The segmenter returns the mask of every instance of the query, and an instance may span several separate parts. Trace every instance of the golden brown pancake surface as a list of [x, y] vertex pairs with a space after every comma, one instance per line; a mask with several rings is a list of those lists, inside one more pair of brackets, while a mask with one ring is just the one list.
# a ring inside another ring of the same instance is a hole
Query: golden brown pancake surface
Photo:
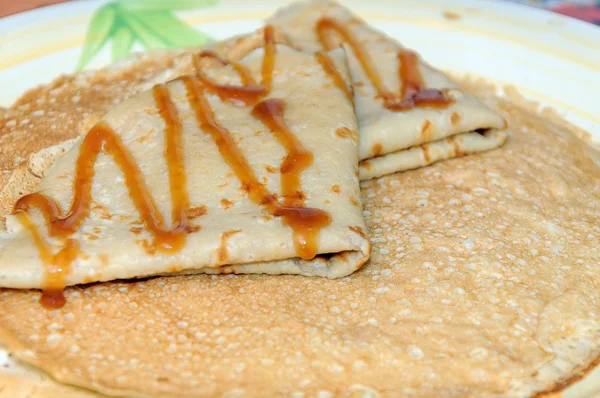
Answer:
[[39, 307], [39, 292], [3, 290], [0, 297], [0, 338], [17, 356], [40, 367], [60, 381], [115, 394], [151, 396], [277, 395], [294, 396], [360, 396], [364, 391], [383, 396], [524, 396], [550, 389], [584, 370], [600, 354], [600, 325], [597, 318], [600, 259], [600, 177], [598, 152], [550, 112], [535, 113], [531, 106], [508, 90], [509, 100], [498, 100], [490, 95], [491, 89], [479, 83], [469, 88], [503, 113], [514, 133], [505, 147], [489, 153], [465, 157], [363, 183], [362, 196], [369, 236], [374, 246], [372, 260], [360, 271], [339, 281], [288, 276], [182, 276], [69, 288], [64, 309], [48, 312]]

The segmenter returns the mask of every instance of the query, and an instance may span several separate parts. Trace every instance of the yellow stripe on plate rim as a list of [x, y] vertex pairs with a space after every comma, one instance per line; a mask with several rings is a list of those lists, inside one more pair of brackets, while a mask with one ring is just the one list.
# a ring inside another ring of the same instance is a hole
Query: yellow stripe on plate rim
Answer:
[[[433, 19], [416, 19], [412, 17], [405, 17], [398, 15], [391, 15], [367, 12], [360, 15], [365, 18], [383, 21], [402, 22], [434, 27], [440, 29], [459, 31], [481, 34], [485, 36], [513, 43], [539, 51], [561, 59], [569, 61], [600, 73], [600, 65], [589, 61], [582, 57], [575, 56], [563, 51], [557, 50], [553, 47], [541, 45], [525, 38], [467, 26], [451, 21], [441, 21]], [[58, 42], [39, 50], [8, 59], [0, 60], [0, 71], [13, 67], [25, 62], [84, 44], [84, 36]], [[245, 13], [241, 15], [231, 15], [231, 13], [218, 15], [188, 16], [182, 18], [188, 23], [194, 25], [213, 22], [231, 22], [237, 20], [245, 20], [262, 19], [268, 16], [269, 12], [259, 12], [257, 13]], [[3, 35], [3, 43], [20, 36], [44, 32], [58, 27], [79, 22], [83, 22], [89, 18], [81, 17], [72, 17], [13, 35]], [[581, 44], [581, 40], [576, 43]]]
[[[592, 69], [600, 72], [600, 67], [585, 60], [546, 46], [540, 46], [531, 41], [515, 36], [505, 35], [457, 24], [453, 21], [446, 22], [430, 19], [417, 19], [393, 15], [388, 15], [376, 13], [362, 13], [361, 16], [367, 19], [373, 19], [381, 21], [404, 22], [457, 31], [475, 32], [491, 37], [520, 44], [546, 53], [563, 60], [567, 60]], [[51, 45], [46, 45], [39, 50], [8, 59], [0, 60], [0, 71], [16, 66], [29, 61], [82, 45], [84, 41], [84, 35], [57, 42]], [[218, 15], [191, 16], [183, 17], [186, 22], [193, 25], [214, 22], [230, 22], [240, 20], [251, 20], [262, 19], [271, 14], [267, 12], [259, 12], [233, 16], [231, 13]], [[600, 117], [591, 114], [564, 102], [535, 91], [512, 84], [518, 89], [524, 93], [560, 108], [565, 109], [586, 119], [600, 123]], [[39, 33], [64, 25], [65, 21], [74, 22], [83, 22], [86, 18], [78, 17], [66, 19], [28, 31], [27, 34]], [[484, 77], [484, 79], [492, 81], [498, 84], [506, 85], [511, 83], [492, 78]]]

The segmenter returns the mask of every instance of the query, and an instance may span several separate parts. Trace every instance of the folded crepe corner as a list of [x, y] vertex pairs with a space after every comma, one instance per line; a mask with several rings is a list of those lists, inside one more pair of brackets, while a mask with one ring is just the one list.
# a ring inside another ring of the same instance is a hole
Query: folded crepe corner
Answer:
[[296, 3], [278, 12], [267, 21], [282, 31], [293, 45], [306, 51], [330, 50], [340, 46], [346, 47], [350, 74], [352, 81], [360, 139], [360, 179], [365, 180], [396, 172], [425, 166], [438, 161], [493, 149], [502, 145], [507, 139], [506, 124], [502, 116], [482, 103], [472, 95], [449, 80], [444, 74], [422, 61], [416, 53], [401, 46], [398, 42], [368, 25], [347, 9], [335, 2], [327, 0], [311, 0]]
[[[57, 289], [76, 284], [177, 273], [243, 273], [296, 274], [337, 278], [350, 274], [368, 260], [371, 245], [364, 232], [358, 176], [358, 144], [355, 134], [340, 135], [338, 131], [357, 131], [352, 102], [330, 82], [332, 78], [315, 56], [274, 42], [272, 35], [268, 42], [249, 50], [236, 64], [226, 61], [137, 94], [114, 108], [44, 173], [44, 164], [34, 162], [36, 174], [44, 174], [35, 192], [19, 199], [6, 221], [8, 230], [0, 236], [0, 287]], [[344, 80], [349, 82], [343, 49], [327, 54]]]

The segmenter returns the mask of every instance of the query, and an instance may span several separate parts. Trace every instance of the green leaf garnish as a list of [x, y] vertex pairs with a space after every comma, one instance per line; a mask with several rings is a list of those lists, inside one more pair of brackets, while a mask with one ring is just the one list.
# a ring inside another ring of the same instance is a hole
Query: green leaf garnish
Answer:
[[123, 19], [131, 31], [144, 47], [149, 50], [161, 48], [166, 48], [170, 46], [170, 43], [165, 40], [159, 35], [157, 33], [149, 22], [136, 15], [139, 14], [129, 11], [127, 12], [123, 11]]
[[173, 15], [169, 12], [152, 10], [148, 11], [136, 11], [137, 16], [143, 21], [147, 21], [153, 32], [171, 47], [184, 47], [200, 45], [204, 44], [209, 38], [209, 36], [194, 29], [178, 18]]
[[140, 10], [187, 10], [205, 7], [217, 4], [218, 0], [124, 0], [119, 3], [124, 9], [137, 11]]
[[129, 27], [125, 26], [120, 26], [122, 27], [117, 28], [112, 36], [111, 41], [112, 57], [112, 61], [116, 61], [129, 55], [133, 46], [135, 38]]
[[75, 71], [82, 70], [102, 48], [110, 38], [111, 40], [113, 62], [130, 54], [135, 42], [140, 42], [145, 49], [150, 50], [159, 48], [196, 46], [204, 44], [210, 37], [188, 25], [172, 14], [171, 10], [182, 10], [198, 8], [216, 4], [219, 0], [119, 0], [104, 5], [95, 12], [88, 27], [85, 43]]
[[114, 23], [116, 19], [116, 12], [114, 4], [107, 4], [96, 11], [90, 23], [89, 23], [84, 46], [78, 63], [76, 67], [76, 71], [81, 70], [100, 50], [109, 38], [112, 31]]

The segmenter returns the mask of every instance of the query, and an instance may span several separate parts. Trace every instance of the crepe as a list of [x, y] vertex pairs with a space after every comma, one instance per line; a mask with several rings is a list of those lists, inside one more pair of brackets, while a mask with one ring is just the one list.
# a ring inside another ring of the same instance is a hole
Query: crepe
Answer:
[[396, 172], [420, 167], [442, 160], [497, 148], [506, 141], [507, 135], [504, 119], [469, 93], [452, 82], [442, 73], [422, 61], [416, 53], [403, 47], [393, 39], [371, 27], [347, 9], [332, 1], [326, 0], [310, 0], [296, 3], [279, 11], [267, 21], [280, 29], [294, 45], [304, 50], [316, 52], [343, 45], [347, 50], [360, 136], [360, 179], [365, 180]]
[[67, 289], [67, 306], [49, 313], [39, 308], [39, 292], [4, 290], [0, 294], [0, 338], [16, 356], [38, 365], [58, 380], [113, 394], [162, 397], [257, 396], [407, 396], [430, 397], [483, 396], [527, 397], [565, 387], [591, 367], [600, 354], [600, 327], [597, 318], [600, 224], [600, 154], [550, 111], [541, 112], [509, 90], [507, 101], [493, 98], [494, 89], [479, 82], [468, 87], [505, 115], [515, 135], [498, 151], [461, 158], [363, 183], [362, 194], [367, 225], [374, 247], [372, 259], [360, 270], [344, 279], [300, 278], [289, 276], [232, 275], [225, 277], [202, 275], [151, 278], [143, 281], [105, 283]]
[[34, 367], [13, 361], [9, 365], [4, 361], [0, 360], [3, 364], [3, 369], [0, 373], [0, 398], [101, 398], [107, 396], [92, 391], [58, 383], [53, 380], [46, 374], [34, 368]]
[[[6, 217], [7, 230], [0, 241], [0, 286], [15, 288], [45, 288], [53, 302], [52, 292], [69, 285], [162, 274], [198, 272], [217, 273], [285, 273], [336, 278], [345, 276], [359, 268], [367, 259], [371, 249], [364, 233], [357, 174], [358, 152], [352, 103], [329, 84], [330, 78], [315, 56], [273, 43], [271, 29], [265, 29], [266, 45], [248, 53], [238, 65], [223, 65], [198, 71], [198, 77], [184, 77], [137, 94], [114, 108], [47, 171], [34, 192], [17, 200], [14, 214]], [[344, 53], [341, 49], [327, 55], [343, 71]], [[252, 80], [261, 75], [260, 85]]]

